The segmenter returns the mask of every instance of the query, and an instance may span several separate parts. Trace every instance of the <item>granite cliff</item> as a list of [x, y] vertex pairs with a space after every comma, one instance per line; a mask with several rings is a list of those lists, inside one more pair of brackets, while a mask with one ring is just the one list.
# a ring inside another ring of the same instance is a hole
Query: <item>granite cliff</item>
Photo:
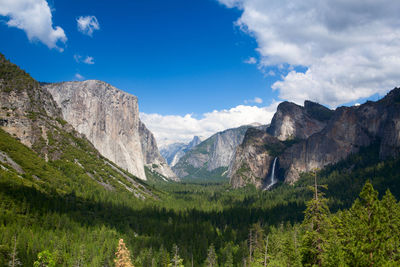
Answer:
[[305, 101], [304, 107], [298, 105], [290, 102], [283, 102], [278, 105], [276, 113], [274, 115], [270, 125], [267, 129], [268, 133], [282, 141], [290, 139], [305, 139], [313, 134], [322, 130], [332, 115], [333, 111], [319, 104], [309, 101]]
[[139, 119], [138, 101], [136, 96], [124, 92], [104, 82], [95, 80], [90, 80], [79, 82], [69, 82], [44, 84], [43, 88], [49, 91], [60, 108], [61, 108], [64, 119], [68, 122], [80, 133], [86, 136], [99, 151], [102, 155], [139, 178], [146, 180], [145, 170], [145, 166], [157, 166], [157, 172], [171, 179], [177, 179], [176, 177], [163, 158], [159, 154], [156, 142], [152, 134]]
[[7, 60], [0, 53], [0, 133], [4, 139], [14, 139], [4, 144], [0, 154], [0, 162], [2, 169], [9, 173], [16, 172], [25, 176], [18, 176], [22, 183], [32, 184], [32, 188], [40, 188], [45, 190], [55, 186], [59, 192], [70, 192], [77, 189], [76, 187], [90, 187], [94, 190], [124, 192], [142, 199], [154, 196], [142, 181], [120, 168], [100, 154], [84, 135], [76, 131], [72, 125], [65, 121], [61, 110], [53, 99], [52, 95], [36, 81], [18, 67]]
[[266, 187], [269, 180], [268, 175], [271, 171], [272, 163], [276, 155], [275, 154], [283, 150], [285, 146], [279, 140], [264, 131], [253, 128], [249, 128], [246, 133], [243, 142], [237, 148], [228, 170], [228, 177], [230, 177], [230, 183], [235, 188], [241, 187], [247, 184], [253, 184], [258, 188]]
[[180, 179], [176, 176], [160, 153], [157, 146], [156, 140], [153, 135], [140, 120], [139, 122], [139, 133], [143, 156], [145, 166], [146, 166], [151, 170], [160, 174], [169, 179], [177, 181]]
[[244, 126], [236, 128], [230, 129], [215, 134], [202, 142], [184, 154], [173, 168], [173, 171], [181, 178], [191, 178], [195, 179], [210, 178], [221, 178], [226, 177], [227, 171], [237, 147], [242, 142], [245, 132], [250, 126]]
[[400, 152], [400, 89], [395, 88], [382, 99], [376, 102], [369, 101], [359, 106], [345, 107], [340, 107], [333, 111], [313, 102], [306, 101], [304, 107], [288, 102], [281, 103], [278, 107], [277, 111], [265, 133], [248, 131], [244, 139], [253, 141], [243, 142], [236, 152], [229, 171], [230, 180], [233, 187], [239, 187], [249, 183], [254, 184], [258, 187], [263, 187], [268, 180], [273, 159], [277, 157], [277, 169], [279, 169], [280, 179], [288, 183], [292, 183], [298, 180], [300, 173], [322, 168], [327, 165], [335, 163], [358, 151], [362, 147], [368, 146], [375, 142], [380, 142], [380, 158], [396, 157]]
[[376, 102], [369, 101], [359, 106], [337, 108], [325, 128], [321, 131], [311, 136], [307, 139], [289, 148], [279, 157], [281, 166], [285, 171], [285, 182], [292, 183], [298, 179], [300, 173], [322, 168], [328, 164], [335, 163], [351, 154], [359, 151], [360, 147], [368, 146], [375, 142], [379, 142], [380, 146], [380, 150], [379, 155], [382, 160], [391, 157], [396, 157], [400, 152], [400, 88], [395, 88], [382, 99]]

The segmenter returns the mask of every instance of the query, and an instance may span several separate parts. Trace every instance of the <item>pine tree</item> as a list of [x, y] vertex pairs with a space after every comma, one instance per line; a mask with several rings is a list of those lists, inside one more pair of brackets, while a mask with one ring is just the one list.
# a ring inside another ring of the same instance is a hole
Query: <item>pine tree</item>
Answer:
[[249, 240], [251, 251], [250, 249], [251, 254], [250, 252], [249, 262], [251, 266], [263, 266], [265, 255], [265, 246], [264, 235], [264, 231], [261, 226], [260, 223], [255, 223], [257, 224], [253, 224], [250, 230], [250, 242]]
[[217, 257], [214, 246], [215, 245], [211, 244], [208, 250], [208, 252], [206, 262], [206, 266], [209, 267], [214, 267], [218, 266], [217, 261]]
[[318, 189], [319, 185], [317, 183], [317, 177], [314, 171], [314, 186], [311, 188], [314, 192], [314, 197], [308, 202], [303, 223], [305, 230], [302, 242], [302, 262], [304, 266], [311, 266], [315, 265], [319, 266], [323, 266], [323, 261], [324, 253], [326, 250], [330, 227], [329, 214], [329, 209], [327, 205], [327, 200]]
[[367, 182], [364, 186], [359, 196], [349, 211], [344, 221], [345, 223], [345, 238], [346, 246], [345, 248], [347, 253], [346, 257], [351, 265], [351, 263], [356, 263], [360, 266], [383, 266], [386, 260], [384, 247], [386, 243], [384, 232], [384, 216], [378, 196], [378, 192], [374, 190], [371, 183]]
[[383, 221], [384, 225], [383, 238], [386, 242], [385, 243], [385, 248], [386, 254], [385, 258], [389, 261], [390, 264], [396, 265], [400, 265], [400, 207], [395, 198], [391, 193], [390, 190], [387, 190], [385, 196], [382, 198], [381, 205], [385, 220]]
[[174, 256], [171, 261], [171, 263], [167, 266], [170, 267], [184, 267], [183, 263], [183, 259], [180, 258], [179, 253], [179, 249], [177, 245], [176, 244], [173, 246], [173, 250]]
[[125, 243], [124, 243], [123, 239], [120, 239], [119, 242], [118, 246], [117, 251], [115, 254], [116, 257], [114, 261], [116, 267], [134, 267], [132, 263], [131, 262], [130, 256], [130, 252], [126, 247]]

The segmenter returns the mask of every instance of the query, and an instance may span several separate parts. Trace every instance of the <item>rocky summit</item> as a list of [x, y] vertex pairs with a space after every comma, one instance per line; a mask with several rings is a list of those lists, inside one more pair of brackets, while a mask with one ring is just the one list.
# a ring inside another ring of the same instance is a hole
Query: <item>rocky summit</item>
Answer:
[[145, 170], [144, 166], [150, 166], [164, 176], [170, 179], [178, 179], [158, 152], [157, 144], [152, 134], [139, 119], [139, 110], [137, 97], [122, 91], [104, 82], [96, 80], [88, 80], [80, 82], [69, 82], [45, 84], [43, 87], [50, 92], [58, 106], [61, 108], [64, 119], [68, 122], [80, 133], [86, 136], [99, 151], [102, 155], [139, 178], [146, 180]]
[[333, 111], [314, 102], [306, 101], [304, 107], [288, 102], [284, 102], [280, 104], [266, 132], [255, 132], [249, 129], [246, 133], [243, 143], [239, 146], [231, 163], [229, 173], [231, 183], [233, 187], [239, 187], [248, 184], [252, 184], [262, 188], [270, 178], [272, 163], [276, 156], [280, 179], [288, 183], [293, 183], [299, 179], [301, 173], [323, 168], [328, 165], [336, 163], [350, 155], [358, 152], [360, 148], [375, 144], [379, 145], [379, 155], [381, 159], [385, 159], [397, 156], [400, 152], [400, 88], [395, 88], [382, 99], [376, 102], [369, 101], [359, 106], [345, 107], [340, 107]]

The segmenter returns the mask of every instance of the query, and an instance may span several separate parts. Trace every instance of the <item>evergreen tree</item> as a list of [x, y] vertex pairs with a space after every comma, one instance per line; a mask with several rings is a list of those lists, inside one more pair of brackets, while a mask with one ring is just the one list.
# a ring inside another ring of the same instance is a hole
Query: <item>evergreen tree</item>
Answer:
[[125, 243], [124, 243], [123, 239], [120, 239], [119, 242], [118, 246], [117, 251], [115, 254], [116, 257], [114, 261], [116, 267], [134, 267], [132, 263], [131, 264], [130, 252], [126, 247]]
[[208, 250], [207, 258], [206, 259], [206, 263], [205, 263], [207, 267], [214, 267], [218, 266], [217, 261], [217, 257], [214, 246], [215, 245], [211, 244]]
[[386, 240], [385, 253], [389, 263], [395, 265], [394, 263], [400, 264], [400, 206], [393, 195], [391, 194], [390, 190], [387, 190], [385, 195], [382, 199], [381, 204], [384, 215], [384, 229], [383, 233], [384, 235], [383, 239]]
[[323, 266], [324, 254], [327, 248], [327, 244], [330, 227], [329, 214], [329, 209], [327, 205], [327, 200], [322, 193], [318, 191], [317, 177], [314, 171], [314, 186], [311, 188], [314, 192], [314, 197], [307, 204], [303, 224], [305, 231], [302, 242], [301, 252], [302, 256], [302, 262], [304, 266], [311, 266], [315, 265], [319, 266]]
[[180, 258], [179, 253], [179, 249], [177, 245], [175, 244], [173, 247], [173, 253], [174, 255], [171, 261], [168, 265], [168, 267], [184, 267], [183, 263], [183, 259]]
[[[390, 219], [388, 219], [388, 213], [382, 206], [378, 198], [378, 192], [375, 191], [371, 183], [367, 182], [364, 186], [359, 196], [349, 211], [346, 214], [348, 215], [344, 218], [345, 228], [345, 249], [347, 254], [348, 264], [356, 262], [360, 266], [382, 266], [388, 263], [386, 258], [394, 255], [387, 255], [387, 250], [388, 244], [392, 243], [392, 239], [387, 237], [390, 235], [389, 230]], [[389, 195], [385, 201], [386, 205], [393, 201]]]
[[265, 258], [265, 249], [264, 232], [263, 228], [262, 228], [260, 223], [259, 222], [257, 223], [252, 225], [249, 236], [249, 262], [251, 266], [262, 266], [264, 262]]
[[168, 267], [168, 266], [170, 262], [170, 256], [168, 252], [164, 247], [162, 244], [159, 250], [159, 261], [158, 261], [160, 266], [163, 267]]

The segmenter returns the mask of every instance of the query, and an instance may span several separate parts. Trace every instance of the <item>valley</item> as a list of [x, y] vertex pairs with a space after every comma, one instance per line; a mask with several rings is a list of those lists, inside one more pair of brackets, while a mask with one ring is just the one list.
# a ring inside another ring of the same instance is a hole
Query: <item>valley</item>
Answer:
[[360, 266], [379, 265], [397, 266], [400, 259], [400, 198], [400, 130], [400, 89], [395, 88], [379, 101], [332, 110], [309, 100], [302, 106], [287, 102], [280, 103], [270, 125], [247, 125], [218, 132], [202, 141], [196, 138], [189, 144], [176, 145], [166, 160], [162, 157], [153, 134], [139, 118], [139, 108], [135, 97], [101, 81], [68, 82], [57, 84], [39, 83], [1, 54], [0, 67], [1, 108], [0, 113], [0, 266], [46, 264], [41, 266], [113, 266], [118, 242], [122, 238], [131, 254], [130, 259], [134, 266], [279, 266], [351, 266], [356, 261]]

